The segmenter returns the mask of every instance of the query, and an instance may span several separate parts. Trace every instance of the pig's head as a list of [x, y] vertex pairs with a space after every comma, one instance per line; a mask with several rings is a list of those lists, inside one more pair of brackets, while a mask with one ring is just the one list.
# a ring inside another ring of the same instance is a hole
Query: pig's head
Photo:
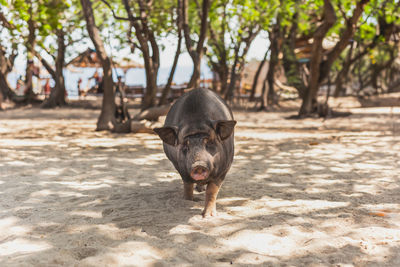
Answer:
[[194, 180], [199, 182], [205, 180], [211, 175], [219, 169], [224, 157], [220, 154], [226, 154], [226, 149], [223, 144], [225, 140], [229, 138], [232, 135], [236, 121], [232, 120], [223, 120], [219, 121], [213, 121], [207, 124], [190, 124], [180, 127], [173, 127], [169, 126], [153, 129], [167, 145], [175, 147], [177, 156], [178, 171], [186, 177], [190, 176]]

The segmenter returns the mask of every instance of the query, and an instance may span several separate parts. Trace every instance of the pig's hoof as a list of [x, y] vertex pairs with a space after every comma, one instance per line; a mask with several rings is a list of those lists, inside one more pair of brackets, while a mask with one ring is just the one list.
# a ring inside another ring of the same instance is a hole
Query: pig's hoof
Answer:
[[210, 209], [208, 210], [203, 210], [202, 214], [203, 218], [210, 217], [212, 217], [217, 216], [217, 212], [216, 209]]

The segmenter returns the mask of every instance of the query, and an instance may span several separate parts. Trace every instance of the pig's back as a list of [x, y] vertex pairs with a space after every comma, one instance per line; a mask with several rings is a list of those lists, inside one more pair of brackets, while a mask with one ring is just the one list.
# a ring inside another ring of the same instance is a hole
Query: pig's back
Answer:
[[226, 104], [224, 100], [220, 98], [217, 94], [210, 90], [201, 88], [202, 89], [195, 89], [185, 94], [174, 103], [169, 112], [166, 118], [165, 125], [172, 126], [172, 125], [177, 126], [193, 122], [216, 120], [233, 120], [233, 115], [229, 108]]

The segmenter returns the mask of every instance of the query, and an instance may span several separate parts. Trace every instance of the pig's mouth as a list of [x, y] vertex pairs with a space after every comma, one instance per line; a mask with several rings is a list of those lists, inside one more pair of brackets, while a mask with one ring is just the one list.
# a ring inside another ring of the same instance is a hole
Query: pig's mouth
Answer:
[[209, 173], [208, 169], [202, 166], [197, 166], [192, 169], [191, 174], [192, 179], [199, 181], [204, 180], [208, 178]]

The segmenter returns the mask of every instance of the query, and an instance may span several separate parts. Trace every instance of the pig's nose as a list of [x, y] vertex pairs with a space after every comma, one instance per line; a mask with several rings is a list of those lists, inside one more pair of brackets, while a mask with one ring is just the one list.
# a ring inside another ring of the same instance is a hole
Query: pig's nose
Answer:
[[209, 170], [206, 163], [204, 162], [197, 162], [192, 165], [191, 176], [193, 179], [197, 181], [204, 180], [207, 178], [208, 178], [209, 172]]

